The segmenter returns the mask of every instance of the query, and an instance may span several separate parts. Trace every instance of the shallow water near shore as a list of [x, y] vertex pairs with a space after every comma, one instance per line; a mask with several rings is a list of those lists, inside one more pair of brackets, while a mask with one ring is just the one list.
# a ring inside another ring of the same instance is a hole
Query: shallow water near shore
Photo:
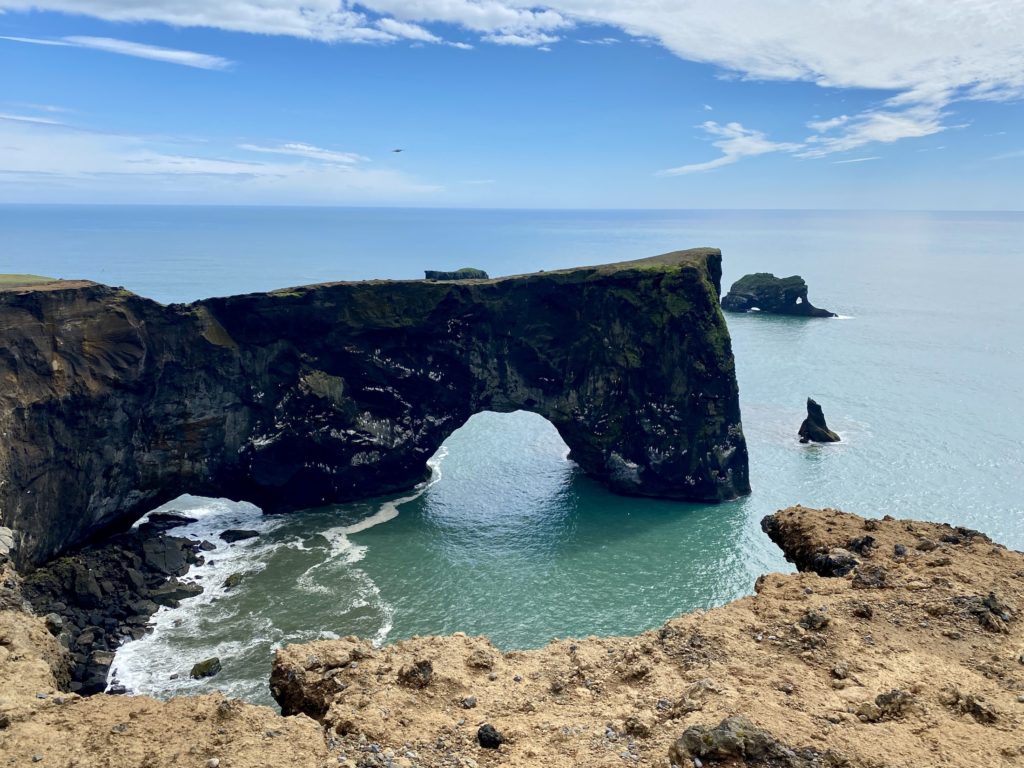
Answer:
[[[1024, 280], [1024, 214], [914, 213], [375, 211], [312, 209], [0, 208], [0, 225], [7, 235], [1, 271], [87, 277], [121, 285], [165, 302], [334, 279], [419, 277], [423, 268], [481, 267], [495, 275], [635, 258], [679, 248], [713, 244], [724, 251], [725, 287], [748, 271], [802, 274], [810, 285], [810, 299], [847, 319], [819, 320], [729, 315], [754, 494], [716, 507], [613, 496], [578, 472], [552, 425], [532, 413], [479, 414], [451, 436], [434, 460], [434, 479], [416, 492], [280, 517], [264, 517], [252, 506], [187, 497], [167, 506], [202, 519], [174, 532], [214, 541], [207, 564], [189, 573], [207, 588], [203, 596], [157, 614], [154, 634], [118, 650], [114, 674], [136, 692], [165, 696], [214, 689], [269, 704], [267, 681], [273, 647], [317, 637], [354, 634], [383, 641], [421, 634], [463, 631], [489, 635], [502, 649], [539, 646], [556, 636], [633, 633], [657, 626], [670, 616], [747, 595], [761, 572], [790, 569], [759, 528], [760, 517], [794, 503], [949, 522], [982, 530], [1013, 548], [1023, 548], [1024, 411], [1024, 305], [1017, 288]], [[820, 401], [842, 444], [801, 446], [795, 438], [807, 395]], [[211, 680], [191, 681], [187, 674], [195, 660], [220, 655], [225, 669]], [[216, 535], [230, 527], [258, 528], [261, 537], [227, 546]], [[221, 583], [232, 573], [244, 574], [240, 586], [225, 592]]]

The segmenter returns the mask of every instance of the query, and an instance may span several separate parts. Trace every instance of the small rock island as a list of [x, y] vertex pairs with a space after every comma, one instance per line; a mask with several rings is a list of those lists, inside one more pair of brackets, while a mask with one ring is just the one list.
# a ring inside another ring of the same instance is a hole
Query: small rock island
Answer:
[[807, 404], [807, 416], [800, 426], [798, 434], [801, 443], [816, 442], [821, 443], [837, 442], [842, 441], [838, 434], [828, 428], [821, 406], [814, 400], [808, 397]]
[[722, 309], [729, 312], [744, 313], [755, 311], [771, 314], [810, 317], [837, 317], [835, 313], [825, 309], [814, 307], [807, 298], [808, 288], [803, 278], [797, 275], [783, 278], [779, 278], [770, 273], [753, 273], [744, 276], [735, 282], [721, 302]]

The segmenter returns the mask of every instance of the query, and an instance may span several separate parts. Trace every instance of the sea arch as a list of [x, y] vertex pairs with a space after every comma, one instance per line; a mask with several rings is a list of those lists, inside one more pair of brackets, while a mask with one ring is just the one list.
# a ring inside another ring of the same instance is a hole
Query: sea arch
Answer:
[[282, 512], [403, 490], [425, 478], [428, 460], [448, 435], [476, 412], [530, 410], [552, 422], [582, 470], [616, 492], [706, 502], [726, 500], [750, 491], [730, 338], [719, 307], [721, 253], [714, 249], [696, 249], [630, 262], [488, 280], [332, 283], [168, 306], [95, 283], [60, 283], [0, 293], [0, 319], [6, 329], [0, 376], [11, 385], [0, 394], [0, 428], [11, 438], [0, 449], [0, 520], [17, 531], [19, 560], [36, 563], [107, 528], [127, 525], [154, 507], [185, 492], [251, 501], [269, 512]]

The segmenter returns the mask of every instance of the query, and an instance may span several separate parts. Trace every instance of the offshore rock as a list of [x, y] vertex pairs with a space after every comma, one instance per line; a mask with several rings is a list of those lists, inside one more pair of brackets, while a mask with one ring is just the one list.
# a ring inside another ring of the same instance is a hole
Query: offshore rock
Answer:
[[824, 443], [831, 442], [839, 442], [841, 439], [838, 434], [828, 428], [821, 406], [814, 399], [808, 398], [807, 403], [807, 416], [800, 426], [798, 434], [801, 443], [814, 442]]
[[837, 317], [835, 313], [811, 305], [807, 297], [808, 287], [802, 277], [798, 276], [779, 278], [770, 273], [752, 273], [744, 276], [733, 284], [729, 292], [721, 301], [723, 310], [740, 313], [758, 311], [769, 314], [789, 315], [808, 317]]
[[16, 563], [33, 566], [110, 529], [125, 528], [145, 513], [185, 492], [251, 501], [269, 512], [281, 512], [406, 490], [426, 478], [428, 457], [475, 412], [531, 410], [555, 425], [581, 469], [616, 492], [706, 502], [723, 501], [749, 492], [748, 467], [730, 339], [718, 305], [722, 256], [716, 249], [694, 249], [637, 261], [489, 280], [334, 283], [164, 306], [126, 291], [81, 280], [0, 289], [0, 523], [14, 530]]
[[465, 267], [455, 271], [441, 271], [425, 270], [425, 280], [456, 280], [479, 279], [489, 279], [488, 273], [482, 270], [468, 267]]

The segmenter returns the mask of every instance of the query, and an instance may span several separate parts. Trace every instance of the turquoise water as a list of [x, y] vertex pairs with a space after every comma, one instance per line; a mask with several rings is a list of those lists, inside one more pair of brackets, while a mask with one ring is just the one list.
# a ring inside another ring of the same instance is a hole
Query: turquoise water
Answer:
[[[809, 281], [811, 301], [843, 315], [838, 321], [729, 316], [755, 493], [731, 504], [705, 506], [616, 497], [579, 474], [551, 425], [533, 414], [479, 414], [452, 435], [436, 458], [432, 484], [408, 495], [266, 519], [252, 506], [185, 497], [169, 506], [194, 511], [203, 519], [185, 532], [213, 539], [226, 527], [259, 525], [261, 539], [218, 549], [194, 575], [208, 585], [204, 596], [158, 615], [154, 635], [119, 650], [116, 674], [136, 691], [167, 695], [215, 686], [253, 700], [269, 701], [266, 683], [273, 646], [323, 636], [356, 634], [384, 641], [418, 634], [459, 631], [488, 634], [502, 648], [539, 646], [554, 636], [629, 633], [658, 625], [671, 615], [746, 595], [761, 572], [789, 568], [758, 527], [761, 516], [796, 502], [858, 512], [944, 520], [980, 529], [1015, 548], [1024, 548], [1022, 521], [1024, 325], [1024, 213], [571, 212], [132, 208], [0, 208], [0, 272], [30, 272], [102, 279], [167, 302], [337, 278], [418, 277], [422, 269], [476, 266], [501, 274], [626, 259], [700, 244], [723, 248], [726, 285], [747, 271], [801, 274]], [[844, 442], [827, 446], [800, 446], [795, 437], [807, 395], [817, 399]], [[168, 679], [214, 653], [224, 658], [224, 671], [208, 682]], [[247, 573], [241, 586], [227, 594], [218, 586], [231, 572]]]

